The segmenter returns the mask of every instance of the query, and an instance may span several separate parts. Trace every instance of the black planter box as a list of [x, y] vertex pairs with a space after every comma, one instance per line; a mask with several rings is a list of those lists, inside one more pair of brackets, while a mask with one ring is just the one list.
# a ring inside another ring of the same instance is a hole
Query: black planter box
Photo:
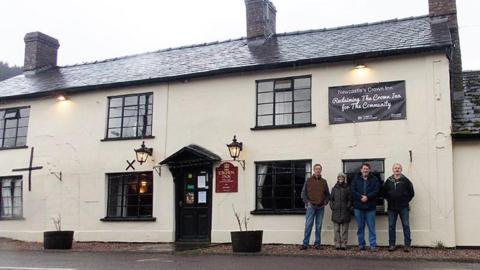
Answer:
[[231, 232], [232, 248], [234, 252], [260, 252], [262, 247], [263, 231], [241, 231]]
[[48, 231], [44, 232], [44, 249], [71, 249], [72, 247], [74, 231]]

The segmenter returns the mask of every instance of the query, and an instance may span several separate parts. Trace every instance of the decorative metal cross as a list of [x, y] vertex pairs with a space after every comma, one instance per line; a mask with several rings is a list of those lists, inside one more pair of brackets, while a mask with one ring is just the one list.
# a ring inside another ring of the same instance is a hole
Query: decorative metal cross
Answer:
[[133, 171], [135, 171], [135, 167], [134, 169], [133, 165], [135, 162], [135, 160], [132, 160], [130, 163], [127, 159], [126, 161], [128, 165], [126, 168], [126, 172], [127, 170], [128, 172], [129, 168], [132, 168]]
[[43, 166], [38, 166], [32, 167], [33, 161], [34, 147], [32, 147], [31, 150], [30, 160], [29, 167], [26, 168], [12, 169], [12, 172], [25, 171], [29, 171], [28, 180], [28, 188], [30, 192], [31, 190], [31, 178], [32, 170], [38, 170], [43, 168]]

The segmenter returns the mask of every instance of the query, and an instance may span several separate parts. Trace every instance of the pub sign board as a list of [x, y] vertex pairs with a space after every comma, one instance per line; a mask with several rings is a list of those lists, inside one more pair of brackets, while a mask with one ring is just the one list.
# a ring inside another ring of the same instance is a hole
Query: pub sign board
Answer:
[[216, 193], [238, 192], [238, 168], [229, 162], [223, 162], [220, 166], [216, 168]]
[[398, 120], [406, 118], [406, 106], [405, 81], [393, 81], [389, 82], [383, 82], [367, 84], [343, 86], [329, 87], [329, 124], [336, 124], [386, 120]]

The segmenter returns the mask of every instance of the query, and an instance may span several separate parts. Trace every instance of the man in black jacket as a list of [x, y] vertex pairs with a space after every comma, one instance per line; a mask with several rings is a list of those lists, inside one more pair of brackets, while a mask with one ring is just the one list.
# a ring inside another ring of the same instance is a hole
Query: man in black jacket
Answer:
[[402, 174], [402, 167], [400, 163], [395, 163], [392, 168], [393, 174], [384, 182], [383, 189], [384, 198], [387, 199], [388, 205], [389, 236], [389, 251], [395, 251], [396, 231], [396, 223], [399, 215], [402, 223], [404, 238], [404, 251], [409, 253], [410, 249], [411, 241], [409, 221], [409, 203], [414, 196], [414, 191], [413, 186], [410, 180]]

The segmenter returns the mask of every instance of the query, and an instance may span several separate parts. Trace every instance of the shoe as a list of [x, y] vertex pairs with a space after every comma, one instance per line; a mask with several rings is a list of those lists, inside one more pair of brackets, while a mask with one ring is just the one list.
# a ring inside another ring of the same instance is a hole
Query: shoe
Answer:
[[388, 251], [391, 252], [395, 251], [396, 249], [396, 247], [394, 246], [389, 246]]
[[360, 251], [365, 251], [366, 250], [365, 246], [361, 246], [357, 249]]
[[372, 252], [376, 252], [379, 250], [375, 247], [370, 247], [369, 251]]
[[405, 246], [403, 250], [403, 251], [408, 253], [409, 251], [410, 253], [411, 248], [409, 246]]
[[315, 245], [314, 248], [318, 250], [321, 250], [322, 249], [321, 245]]
[[307, 250], [308, 248], [308, 246], [306, 245], [302, 245], [300, 248], [300, 250]]

